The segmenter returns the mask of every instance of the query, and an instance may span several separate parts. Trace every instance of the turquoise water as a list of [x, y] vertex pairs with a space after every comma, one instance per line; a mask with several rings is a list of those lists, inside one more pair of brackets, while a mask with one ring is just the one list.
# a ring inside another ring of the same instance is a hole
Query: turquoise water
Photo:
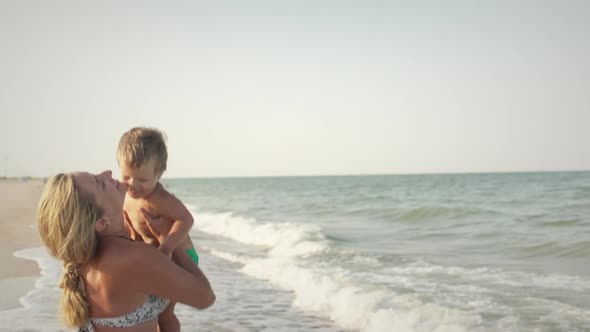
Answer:
[[[562, 173], [536, 173], [300, 177], [204, 179], [184, 179], [166, 180], [165, 185], [193, 209], [197, 221], [195, 229], [205, 235], [201, 242], [217, 256], [233, 262], [242, 273], [295, 293], [294, 306], [329, 320], [337, 327], [355, 330], [389, 330], [428, 331], [438, 328], [442, 330], [516, 330], [521, 331], [590, 330], [590, 172], [566, 172]], [[353, 306], [361, 306], [360, 314]]]
[[547, 273], [558, 272], [590, 276], [590, 264], [582, 264], [590, 258], [590, 172], [568, 173], [534, 173], [443, 175], [305, 177], [166, 180], [166, 185], [187, 203], [209, 213], [231, 212], [234, 216], [252, 218], [260, 222], [275, 223], [287, 222], [317, 225], [333, 246], [354, 249], [368, 254], [385, 255], [429, 256], [431, 260], [442, 263], [480, 264], [484, 260], [486, 266], [515, 266], [521, 269]]
[[[590, 331], [590, 172], [495, 174], [351, 176], [202, 179], [165, 179], [164, 185], [188, 206], [197, 220], [191, 234], [201, 256], [200, 266], [210, 279], [218, 300], [212, 308], [201, 312], [178, 304], [176, 311], [184, 331], [322, 331], [413, 332], [504, 331]], [[59, 291], [57, 284], [61, 268], [41, 247], [18, 251], [17, 256], [38, 261], [43, 275], [29, 294], [21, 300], [26, 307], [0, 313], [0, 331], [62, 331], [56, 313]]]

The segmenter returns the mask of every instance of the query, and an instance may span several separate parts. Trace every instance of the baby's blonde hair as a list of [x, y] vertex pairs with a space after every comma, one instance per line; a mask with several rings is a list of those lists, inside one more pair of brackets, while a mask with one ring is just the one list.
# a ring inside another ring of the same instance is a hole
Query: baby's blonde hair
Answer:
[[124, 133], [120, 139], [117, 152], [117, 159], [119, 163], [123, 163], [132, 168], [139, 168], [151, 160], [155, 160], [155, 172], [160, 175], [167, 169], [167, 148], [165, 142], [166, 138], [164, 133], [157, 129], [144, 127], [136, 127]]
[[37, 209], [37, 222], [40, 235], [51, 254], [64, 262], [64, 271], [59, 285], [63, 290], [61, 302], [61, 318], [68, 327], [78, 327], [86, 325], [89, 313], [84, 280], [79, 274], [78, 266], [91, 262], [96, 251], [97, 239], [94, 227], [96, 222], [103, 214], [103, 210], [95, 204], [94, 197], [81, 191], [70, 174], [58, 174], [48, 180]]

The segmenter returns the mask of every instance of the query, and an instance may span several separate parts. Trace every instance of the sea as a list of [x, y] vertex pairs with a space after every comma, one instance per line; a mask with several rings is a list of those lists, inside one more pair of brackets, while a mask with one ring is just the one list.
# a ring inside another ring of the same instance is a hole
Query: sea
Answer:
[[[218, 300], [211, 308], [201, 311], [180, 304], [175, 309], [184, 331], [323, 331], [409, 332], [512, 331], [590, 331], [590, 171], [529, 173], [279, 177], [166, 179], [161, 182], [192, 211], [195, 221], [191, 236], [201, 257], [200, 266], [211, 282]], [[41, 276], [31, 291], [19, 300], [23, 307], [0, 312], [0, 331], [22, 332], [65, 331], [56, 316], [60, 290], [56, 288], [62, 267], [41, 248], [28, 248], [14, 253], [19, 257], [36, 261], [41, 268]]]

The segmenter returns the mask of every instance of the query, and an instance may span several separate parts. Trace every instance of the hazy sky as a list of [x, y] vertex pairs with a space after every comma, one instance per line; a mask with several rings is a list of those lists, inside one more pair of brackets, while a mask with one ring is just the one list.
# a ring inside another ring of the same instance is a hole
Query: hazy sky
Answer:
[[115, 151], [120, 134], [136, 125], [156, 126], [167, 133], [169, 152], [167, 177], [460, 172], [469, 172], [590, 169], [590, 1], [434, 1], [430, 2], [360, 1], [53, 1], [0, 0], [0, 173], [12, 176], [47, 176], [60, 171], [113, 169], [117, 173]]

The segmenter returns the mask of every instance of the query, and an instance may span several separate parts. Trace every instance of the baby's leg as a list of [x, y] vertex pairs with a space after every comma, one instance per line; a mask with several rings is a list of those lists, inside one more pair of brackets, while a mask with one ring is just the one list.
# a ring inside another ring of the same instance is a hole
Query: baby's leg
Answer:
[[175, 249], [173, 259], [176, 263], [184, 269], [190, 272], [192, 270], [182, 262], [184, 261], [178, 257], [178, 254], [184, 255], [185, 254], [189, 256], [194, 264], [198, 267], [199, 258], [192, 241], [188, 235], [185, 240]]
[[158, 319], [158, 332], [180, 332], [180, 324], [174, 312], [175, 303], [171, 302], [168, 307], [165, 311], [161, 313]]
[[[172, 258], [174, 262], [187, 271], [193, 273], [197, 265], [193, 256], [190, 252], [191, 248], [194, 252], [192, 242], [188, 236], [186, 240], [182, 242], [180, 246], [175, 249]], [[158, 323], [158, 332], [180, 332], [180, 324], [174, 312], [175, 303], [171, 302], [166, 310], [159, 316]]]

